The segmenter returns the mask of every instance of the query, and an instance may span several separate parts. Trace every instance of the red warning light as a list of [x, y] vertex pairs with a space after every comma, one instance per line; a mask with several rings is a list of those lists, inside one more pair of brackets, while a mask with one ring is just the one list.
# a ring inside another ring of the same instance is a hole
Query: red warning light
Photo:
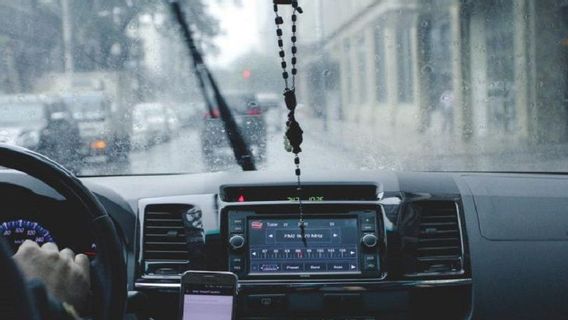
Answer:
[[245, 69], [244, 71], [243, 69], [242, 76], [244, 80], [248, 80], [251, 76], [251, 70], [247, 69]]
[[244, 194], [243, 196], [242, 194], [238, 197], [237, 201], [240, 202], [244, 202], [245, 200]]

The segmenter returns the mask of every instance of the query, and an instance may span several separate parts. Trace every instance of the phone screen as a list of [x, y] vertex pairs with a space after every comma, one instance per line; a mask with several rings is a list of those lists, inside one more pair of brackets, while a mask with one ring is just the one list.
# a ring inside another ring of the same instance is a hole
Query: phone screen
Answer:
[[233, 294], [235, 289], [233, 285], [213, 284], [193, 284], [185, 284], [183, 292], [183, 320], [232, 320], [234, 298]]

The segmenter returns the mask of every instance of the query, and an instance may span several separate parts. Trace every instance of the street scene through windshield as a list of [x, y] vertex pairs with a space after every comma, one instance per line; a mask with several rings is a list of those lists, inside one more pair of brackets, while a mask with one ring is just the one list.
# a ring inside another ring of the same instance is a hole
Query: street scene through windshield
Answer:
[[[301, 156], [303, 170], [366, 169], [392, 170], [568, 172], [568, 4], [561, 0], [309, 0], [305, 0], [297, 22], [297, 74], [295, 86], [298, 103], [296, 117], [305, 133]], [[167, 1], [112, 0], [32, 0], [12, 1], [0, 0], [0, 142], [25, 147], [50, 157], [79, 175], [100, 175], [193, 172], [240, 170], [219, 103], [207, 83], [204, 90], [183, 32]], [[258, 170], [293, 170], [293, 156], [284, 149], [287, 113], [272, 0], [184, 0], [179, 3], [196, 47], [214, 78]], [[283, 43], [287, 61], [291, 58], [291, 8], [281, 7], [279, 13], [284, 18]]]

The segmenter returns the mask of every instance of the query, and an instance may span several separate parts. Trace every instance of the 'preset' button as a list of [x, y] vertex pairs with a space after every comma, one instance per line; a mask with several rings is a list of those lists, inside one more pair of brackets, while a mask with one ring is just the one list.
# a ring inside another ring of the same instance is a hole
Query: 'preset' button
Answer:
[[300, 272], [304, 271], [304, 267], [303, 263], [284, 263], [282, 266], [283, 271], [286, 272]]

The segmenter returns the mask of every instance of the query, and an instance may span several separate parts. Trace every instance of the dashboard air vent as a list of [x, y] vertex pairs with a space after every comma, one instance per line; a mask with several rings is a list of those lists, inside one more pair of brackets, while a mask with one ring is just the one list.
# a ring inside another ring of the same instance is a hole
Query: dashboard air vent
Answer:
[[417, 204], [417, 209], [420, 214], [419, 231], [416, 247], [416, 273], [420, 274], [439, 273], [454, 273], [462, 270], [463, 251], [461, 233], [457, 207], [456, 203], [452, 201], [428, 201]]
[[174, 263], [187, 263], [189, 258], [183, 217], [185, 213], [193, 207], [191, 205], [181, 204], [167, 204], [163, 205], [150, 205], [146, 206], [144, 215], [143, 236], [143, 258], [146, 264], [147, 268], [149, 263], [158, 261], [162, 262], [166, 261]]

